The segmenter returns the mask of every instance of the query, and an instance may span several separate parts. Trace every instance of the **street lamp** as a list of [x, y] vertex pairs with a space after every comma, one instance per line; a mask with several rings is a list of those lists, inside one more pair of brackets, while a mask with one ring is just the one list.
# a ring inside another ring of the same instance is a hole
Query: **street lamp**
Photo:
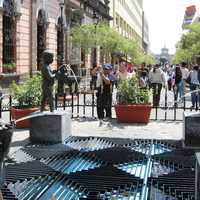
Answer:
[[[93, 60], [93, 64], [92, 62], [93, 66], [93, 67], [97, 65], [97, 54], [96, 41], [96, 37], [95, 39], [95, 43], [94, 52], [93, 57], [94, 55]], [[93, 13], [93, 22], [95, 26], [95, 38], [96, 36], [96, 31], [97, 25], [99, 21], [99, 19], [95, 11]]]
[[61, 41], [62, 41], [60, 45], [61, 45], [60, 48], [60, 64], [62, 65], [64, 62], [64, 23], [63, 12], [65, 4], [65, 0], [58, 0], [59, 2], [59, 4], [61, 12], [60, 21], [61, 19], [61, 25], [60, 23], [61, 27]]

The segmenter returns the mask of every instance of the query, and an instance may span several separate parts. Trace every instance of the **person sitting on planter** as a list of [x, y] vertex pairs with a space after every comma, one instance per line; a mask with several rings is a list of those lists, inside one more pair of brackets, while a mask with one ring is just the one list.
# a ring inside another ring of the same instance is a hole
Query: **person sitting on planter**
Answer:
[[41, 108], [41, 112], [44, 111], [45, 107], [46, 100], [48, 102], [50, 107], [50, 111], [53, 112], [54, 108], [53, 93], [53, 87], [54, 83], [55, 73], [51, 70], [50, 65], [53, 61], [53, 53], [52, 53], [47, 50], [46, 49], [43, 53], [43, 63], [44, 63], [41, 70], [42, 78], [42, 93]]
[[[106, 64], [102, 66], [104, 67], [98, 67], [97, 80], [97, 95], [96, 93], [97, 99], [97, 114], [98, 118], [100, 121], [100, 125], [102, 125], [104, 117], [104, 115], [105, 115], [107, 119], [111, 119], [112, 100], [112, 80], [111, 80], [109, 75], [111, 70], [112, 70], [112, 66], [110, 64]], [[92, 73], [95, 73], [94, 69]], [[106, 115], [104, 114], [106, 113]], [[105, 110], [105, 113], [104, 112]]]
[[154, 107], [158, 107], [159, 106], [160, 98], [160, 97], [162, 86], [166, 87], [166, 82], [164, 73], [161, 68], [160, 70], [160, 65], [158, 64], [157, 63], [149, 73], [149, 78], [150, 84], [152, 88], [153, 92], [153, 105]]

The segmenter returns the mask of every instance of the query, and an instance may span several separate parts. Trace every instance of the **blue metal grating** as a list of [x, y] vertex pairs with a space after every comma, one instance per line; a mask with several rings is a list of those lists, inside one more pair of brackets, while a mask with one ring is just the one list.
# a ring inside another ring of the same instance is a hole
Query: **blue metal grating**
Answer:
[[3, 195], [5, 199], [34, 200], [38, 199], [43, 200], [49, 199], [53, 197], [57, 200], [82, 199], [93, 200], [97, 199], [102, 200], [112, 199], [121, 200], [179, 200], [194, 200], [194, 152], [182, 149], [179, 142], [169, 141], [145, 140], [138, 140], [103, 138], [97, 138], [91, 137], [85, 138], [77, 137], [70, 137], [65, 144], [55, 145], [30, 145], [22, 149], [16, 154], [18, 162], [25, 154], [24, 163], [8, 165], [6, 175], [6, 182], [4, 186]]
[[52, 157], [47, 159], [43, 159], [40, 161], [57, 171], [59, 171], [65, 174], [73, 173], [77, 171], [87, 170], [92, 169], [98, 167], [102, 165], [102, 162], [92, 156], [87, 154], [77, 153], [78, 154], [64, 155], [57, 157]]
[[97, 150], [104, 149], [116, 146], [112, 141], [108, 141], [102, 138], [94, 137], [71, 137], [66, 141], [66, 145], [74, 149], [80, 150], [81, 151], [85, 151], [85, 152]]

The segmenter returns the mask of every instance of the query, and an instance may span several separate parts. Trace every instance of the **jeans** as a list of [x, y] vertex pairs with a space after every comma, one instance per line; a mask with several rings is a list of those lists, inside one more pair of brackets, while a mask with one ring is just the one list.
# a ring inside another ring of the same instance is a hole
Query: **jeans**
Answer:
[[177, 85], [176, 83], [175, 96], [175, 100], [179, 99], [178, 98], [179, 96], [180, 100], [183, 96], [184, 94], [184, 89], [183, 80], [181, 80]]
[[[195, 107], [195, 103], [197, 103], [197, 97], [198, 99], [197, 94], [197, 92], [193, 92], [192, 94], [191, 92], [191, 96], [192, 106]], [[195, 84], [190, 84], [190, 90], [193, 91], [197, 89], [199, 87]]]

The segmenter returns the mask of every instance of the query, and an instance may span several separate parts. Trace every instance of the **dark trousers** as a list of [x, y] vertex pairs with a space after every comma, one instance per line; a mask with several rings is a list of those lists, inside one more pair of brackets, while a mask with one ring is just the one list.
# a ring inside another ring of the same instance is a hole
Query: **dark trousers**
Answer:
[[158, 107], [159, 106], [160, 98], [161, 91], [162, 87], [162, 84], [158, 83], [152, 83], [151, 85], [153, 92], [153, 106]]
[[54, 108], [53, 92], [53, 89], [51, 88], [44, 88], [42, 89], [42, 93], [41, 108], [41, 112], [44, 111], [45, 107], [45, 103], [48, 102], [50, 107], [50, 111], [53, 112]]
[[[105, 93], [97, 92], [97, 115], [99, 119], [103, 119], [104, 117], [105, 116], [109, 118], [113, 117], [112, 116], [112, 111], [111, 113], [112, 107], [112, 94], [110, 93]], [[106, 116], [105, 114], [106, 112]]]
[[92, 90], [96, 90], [96, 83], [97, 79], [96, 76], [92, 76], [90, 83], [90, 89]]
[[[198, 99], [198, 92], [193, 92], [195, 93], [191, 93], [191, 97], [192, 105], [194, 108], [196, 103], [197, 103]], [[191, 92], [198, 89], [198, 85], [194, 84], [190, 84], [190, 90]]]

